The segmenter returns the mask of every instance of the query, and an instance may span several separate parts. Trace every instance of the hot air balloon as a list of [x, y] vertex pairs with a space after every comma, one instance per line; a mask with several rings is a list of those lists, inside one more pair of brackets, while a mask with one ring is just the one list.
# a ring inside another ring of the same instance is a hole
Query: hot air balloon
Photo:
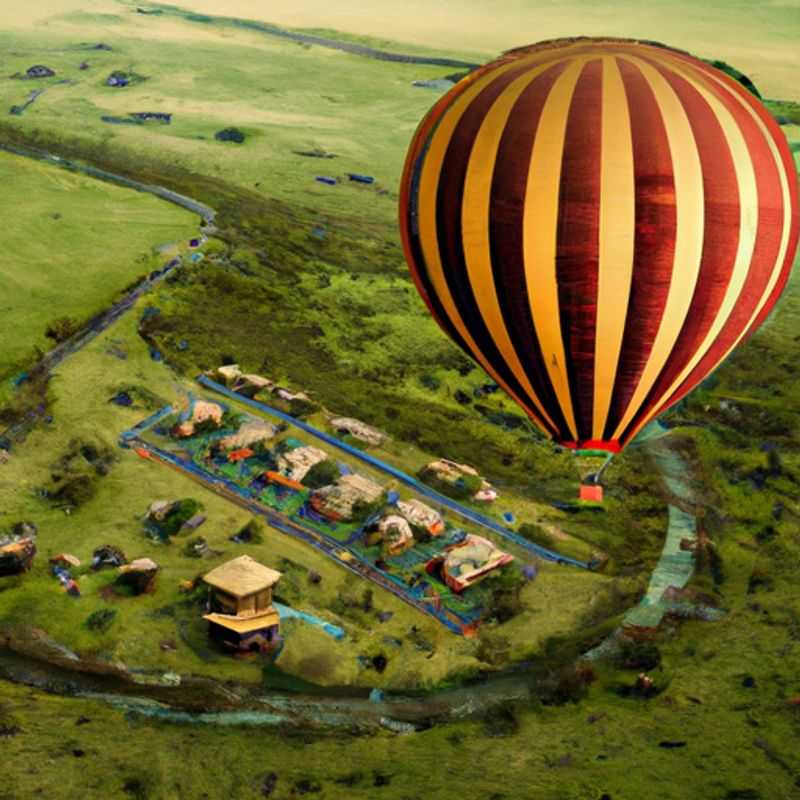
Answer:
[[400, 224], [405, 254], [418, 290], [442, 329], [489, 373], [547, 435], [565, 447], [616, 452], [625, 447], [646, 424], [684, 397], [764, 322], [786, 285], [798, 240], [798, 186], [792, 154], [779, 127], [758, 99], [732, 78], [688, 54], [658, 44], [616, 39], [579, 38], [546, 42], [510, 52], [465, 77], [436, 103], [417, 129], [409, 150], [401, 185]]

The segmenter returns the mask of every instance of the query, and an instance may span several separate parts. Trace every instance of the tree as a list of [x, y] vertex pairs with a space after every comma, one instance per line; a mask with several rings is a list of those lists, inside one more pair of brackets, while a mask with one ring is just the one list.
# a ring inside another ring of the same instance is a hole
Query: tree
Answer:
[[53, 339], [55, 342], [60, 343], [68, 339], [77, 332], [79, 325], [77, 321], [68, 316], [62, 316], [49, 323], [46, 329], [45, 334], [48, 338]]
[[502, 623], [510, 619], [523, 610], [523, 605], [521, 597], [521, 590], [525, 583], [521, 569], [513, 563], [489, 576], [486, 581], [491, 592], [488, 608], [490, 615], [496, 618], [498, 622]]
[[313, 465], [301, 481], [303, 485], [311, 489], [318, 489], [332, 484], [341, 476], [337, 464], [331, 459], [326, 459]]

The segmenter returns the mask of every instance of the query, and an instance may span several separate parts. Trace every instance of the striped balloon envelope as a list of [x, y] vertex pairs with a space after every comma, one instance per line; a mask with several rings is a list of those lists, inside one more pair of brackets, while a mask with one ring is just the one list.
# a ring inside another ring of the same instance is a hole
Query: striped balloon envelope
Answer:
[[401, 186], [400, 224], [404, 250], [419, 292], [443, 330], [490, 374], [544, 432], [567, 447], [621, 450], [644, 425], [691, 391], [764, 321], [786, 285], [798, 240], [798, 186], [793, 157], [780, 128], [758, 99], [732, 78], [688, 54], [659, 45], [628, 40], [581, 38], [551, 41], [514, 51], [471, 73], [442, 97], [421, 123], [410, 145]]

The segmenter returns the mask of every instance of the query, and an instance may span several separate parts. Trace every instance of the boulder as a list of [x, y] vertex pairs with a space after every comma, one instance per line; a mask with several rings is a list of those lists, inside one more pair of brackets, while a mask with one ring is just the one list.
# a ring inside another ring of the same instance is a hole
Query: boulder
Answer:
[[127, 560], [122, 550], [114, 545], [108, 544], [99, 547], [93, 553], [91, 565], [93, 570], [98, 570], [106, 566], [119, 567], [126, 564]]
[[246, 136], [242, 131], [232, 127], [221, 130], [214, 134], [217, 141], [228, 142], [233, 142], [239, 144], [244, 143]]

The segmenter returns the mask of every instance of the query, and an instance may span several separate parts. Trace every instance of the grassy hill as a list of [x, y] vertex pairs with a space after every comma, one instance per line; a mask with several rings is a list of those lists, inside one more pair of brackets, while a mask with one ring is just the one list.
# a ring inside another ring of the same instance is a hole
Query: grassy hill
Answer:
[[13, 370], [28, 367], [36, 347], [47, 350], [55, 344], [44, 336], [48, 324], [63, 316], [82, 322], [109, 305], [124, 288], [168, 259], [166, 252], [159, 257], [155, 250], [184, 242], [197, 231], [197, 217], [152, 197], [71, 173], [0, 151], [0, 182], [4, 188], [0, 198], [0, 215], [8, 222], [3, 238], [3, 256], [0, 260], [0, 281], [4, 287], [0, 307], [3, 346], [0, 355], [0, 378], [7, 380]]
[[[408, 279], [395, 232], [395, 191], [408, 136], [438, 94], [410, 84], [451, 71], [436, 67], [390, 63], [284, 40], [212, 17], [222, 4], [208, 0], [176, 1], [195, 15], [137, 14], [135, 4], [113, 0], [47, 0], [14, 8], [3, 21], [0, 108], [21, 103], [35, 87], [47, 89], [24, 113], [3, 120], [0, 138], [26, 142], [186, 193], [219, 209], [219, 229], [205, 261], [176, 275], [118, 325], [59, 368], [49, 388], [53, 423], [37, 429], [0, 470], [0, 530], [28, 517], [40, 524], [40, 557], [30, 576], [0, 584], [0, 620], [40, 624], [75, 649], [160, 670], [179, 670], [255, 683], [261, 677], [255, 664], [211, 657], [177, 584], [206, 565], [182, 554], [183, 541], [159, 546], [145, 538], [139, 516], [156, 497], [200, 496], [210, 518], [201, 532], [222, 559], [237, 552], [228, 538], [248, 516], [182, 477], [115, 450], [115, 437], [149, 406], [188, 389], [187, 378], [231, 355], [245, 366], [306, 390], [330, 408], [379, 426], [395, 437], [389, 455], [407, 468], [436, 453], [471, 461], [498, 486], [521, 522], [539, 519], [610, 553], [607, 578], [545, 571], [527, 590], [525, 614], [469, 643], [456, 639], [388, 596], [376, 595], [375, 608], [393, 610], [393, 620], [379, 628], [372, 613], [351, 605], [347, 646], [294, 636], [287, 671], [343, 683], [418, 686], [503, 663], [504, 654], [534, 658], [534, 701], [500, 708], [481, 721], [439, 726], [411, 735], [273, 731], [243, 727], [175, 726], [80, 697], [55, 697], [0, 682], [0, 729], [7, 758], [8, 796], [143, 798], [451, 798], [509, 800], [685, 799], [762, 800], [793, 797], [800, 783], [797, 662], [800, 631], [797, 579], [800, 460], [800, 398], [795, 365], [800, 293], [797, 275], [770, 323], [670, 418], [672, 442], [690, 466], [695, 496], [688, 507], [713, 546], [690, 587], [699, 599], [726, 612], [720, 622], [671, 621], [657, 639], [649, 667], [632, 658], [598, 666], [591, 687], [577, 686], [563, 666], [636, 600], [659, 553], [666, 523], [663, 490], [644, 451], [631, 450], [608, 467], [606, 514], [566, 516], [546, 507], [547, 500], [571, 498], [578, 477], [571, 459], [529, 433], [507, 400], [481, 392], [487, 378], [456, 351], [431, 322]], [[418, 0], [367, 14], [367, 2], [269, 4], [230, 0], [223, 13], [315, 30], [344, 29], [345, 39], [400, 52], [443, 53], [471, 60], [535, 39], [579, 32], [652, 37], [731, 64], [752, 77], [797, 143], [796, 10], [792, 4], [679, 3], [639, 5], [510, 3], [504, 14], [477, 0], [424, 7]], [[46, 557], [64, 549], [85, 559], [104, 541], [119, 542], [130, 556], [149, 555], [164, 565], [156, 596], [106, 600], [107, 573], [82, 576], [84, 598], [70, 599], [47, 573]], [[303, 606], [325, 616], [363, 589], [309, 549], [269, 531], [255, 553], [285, 562]], [[70, 516], [38, 496], [77, 445], [117, 455], [92, 498]], [[69, 188], [84, 216], [72, 220], [75, 257], [102, 268], [100, 240], [89, 223], [100, 217], [98, 196], [123, 215], [134, 201], [79, 182]], [[391, 646], [383, 638], [405, 638], [411, 625], [435, 648], [432, 656], [405, 639], [382, 678], [359, 669], [355, 656]], [[121, 269], [138, 275], [137, 255], [170, 238], [152, 224], [132, 246], [131, 232], [111, 244]], [[161, 309], [146, 331], [172, 367], [153, 361], [136, 325], [148, 303]], [[351, 172], [375, 174], [378, 187], [318, 184], [314, 176]], [[47, 217], [50, 197], [34, 169], [35, 198], [16, 193], [15, 203]], [[109, 396], [130, 384], [151, 391], [134, 410], [108, 405]], [[170, 124], [102, 121], [148, 110], [173, 114]], [[39, 62], [56, 69], [56, 78], [28, 82], [9, 77]], [[112, 606], [118, 615], [105, 633], [88, 629], [88, 613]], [[631, 691], [640, 670], [648, 669], [658, 692], [648, 700]], [[55, 249], [62, 240], [47, 226], [33, 228], [37, 248]], [[103, 82], [117, 68], [137, 77], [131, 86], [115, 90]], [[245, 133], [244, 144], [218, 141], [214, 134], [231, 126]], [[323, 575], [319, 589], [306, 588], [309, 568]], [[177, 637], [178, 650], [161, 650], [162, 639]], [[158, 222], [173, 210], [158, 203]]]

